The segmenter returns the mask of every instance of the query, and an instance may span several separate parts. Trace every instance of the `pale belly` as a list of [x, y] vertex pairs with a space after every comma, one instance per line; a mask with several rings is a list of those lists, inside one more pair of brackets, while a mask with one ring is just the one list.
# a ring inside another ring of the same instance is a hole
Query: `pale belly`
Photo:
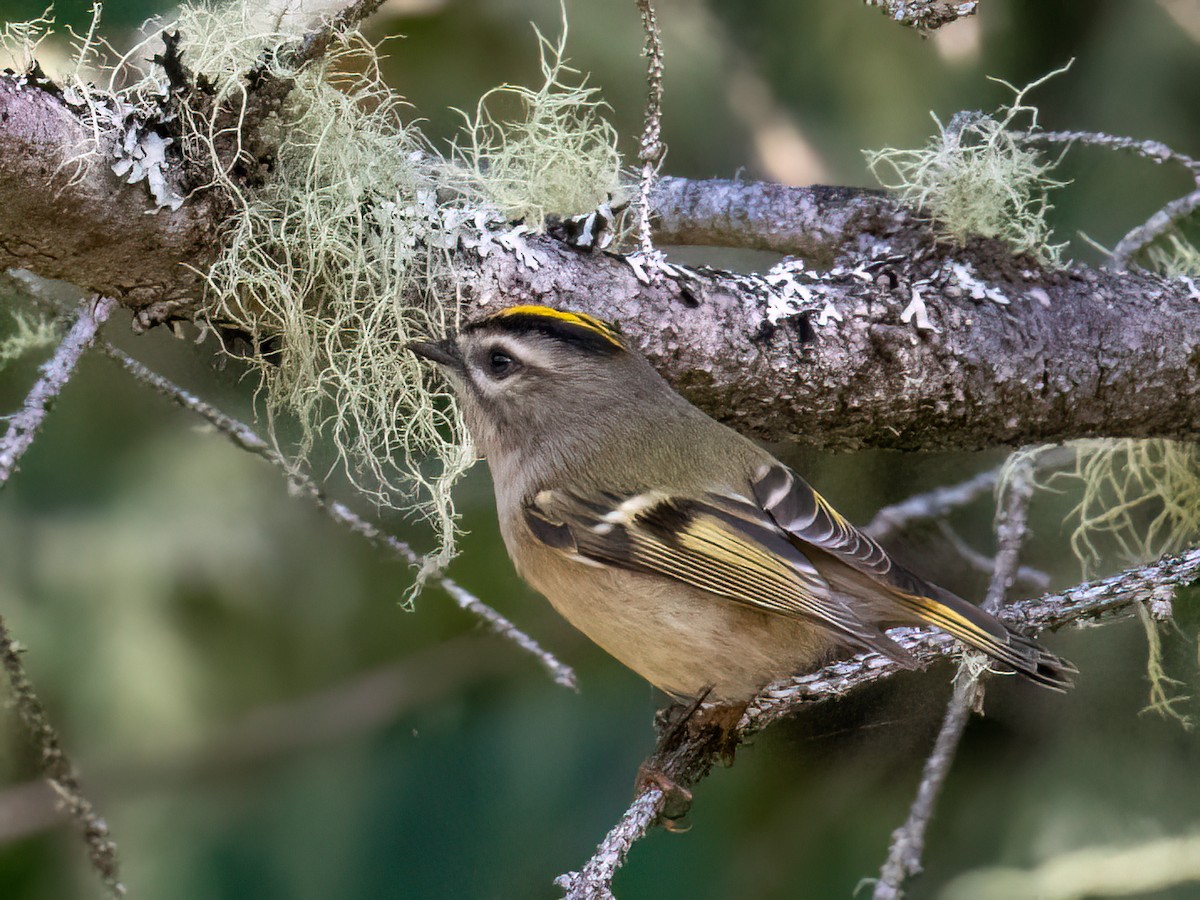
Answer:
[[803, 621], [759, 611], [663, 578], [562, 559], [555, 551], [531, 541], [522, 548], [518, 570], [573, 625], [610, 654], [661, 689], [676, 696], [693, 696], [711, 686], [714, 699], [731, 701], [746, 700], [772, 680], [812, 669], [829, 659], [839, 646], [826, 631]]

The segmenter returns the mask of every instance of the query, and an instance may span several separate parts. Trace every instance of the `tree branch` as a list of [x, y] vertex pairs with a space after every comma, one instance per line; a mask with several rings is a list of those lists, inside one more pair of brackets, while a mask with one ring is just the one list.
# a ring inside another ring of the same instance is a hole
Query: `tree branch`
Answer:
[[[1032, 635], [1071, 624], [1110, 621], [1129, 614], [1134, 604], [1146, 601], [1158, 591], [1172, 590], [1200, 581], [1200, 547], [1100, 580], [1084, 583], [1065, 591], [1046, 594], [1039, 598], [1015, 602], [999, 610], [998, 617], [1021, 632]], [[741, 741], [808, 705], [839, 697], [861, 686], [889, 678], [901, 669], [894, 661], [876, 654], [864, 654], [826, 666], [817, 671], [768, 686], [752, 701], [738, 726]], [[611, 891], [611, 880], [631, 845], [648, 831], [647, 817], [661, 815], [665, 798], [660, 789], [648, 786], [637, 798], [602, 842], [596, 856], [578, 872], [562, 876], [573, 898], [607, 897]], [[685, 737], [678, 746], [661, 756], [651, 757], [654, 768], [682, 788], [690, 788], [709, 774], [719, 753], [719, 736], [710, 733]], [[891, 630], [888, 634], [924, 665], [960, 650], [958, 643], [946, 633], [930, 629], [901, 628]]]
[[[341, 503], [330, 499], [313, 480], [289, 465], [274, 447], [247, 425], [225, 414], [142, 364], [110, 344], [104, 344], [104, 351], [135, 378], [176, 404], [200, 415], [241, 448], [267, 461], [284, 473], [292, 490], [309, 500], [336, 522], [365, 538], [376, 546], [389, 550], [415, 568], [422, 567], [423, 559], [410, 545], [385, 532]], [[494, 633], [512, 642], [533, 656], [556, 683], [573, 690], [578, 690], [575, 672], [544, 648], [507, 618], [451, 579], [439, 576], [437, 583], [462, 609], [476, 616]]]
[[925, 33], [935, 30], [960, 18], [975, 14], [979, 0], [864, 0], [865, 5], [878, 7], [896, 22]]
[[[671, 381], [702, 408], [750, 434], [840, 450], [872, 446], [902, 449], [972, 448], [1104, 436], [1192, 438], [1200, 427], [1200, 380], [1194, 378], [1200, 326], [1189, 286], [1183, 280], [1078, 267], [1051, 272], [984, 240], [962, 249], [941, 245], [917, 218], [874, 192], [661, 179], [653, 195], [662, 215], [659, 240], [694, 240], [703, 219], [715, 230], [710, 239], [741, 229], [836, 266], [818, 271], [793, 262], [763, 277], [672, 267], [651, 283], [637, 261], [604, 253], [584, 253], [546, 236], [524, 236], [519, 253], [489, 241], [486, 258], [476, 248], [458, 247], [455, 285], [470, 305], [528, 301], [574, 307], [617, 320]], [[116, 297], [136, 310], [140, 326], [198, 313], [198, 277], [217, 252], [221, 204], [206, 194], [177, 210], [146, 217], [145, 187], [120, 183], [97, 153], [80, 160], [79, 178], [51, 177], [88, 135], [62, 100], [11, 75], [0, 80], [0, 266], [20, 266]], [[931, 328], [922, 331], [900, 318], [918, 294], [928, 309]]]
[[[887, 857], [873, 891], [873, 900], [899, 900], [904, 894], [903, 886], [907, 879], [920, 873], [926, 832], [973, 709], [980, 709], [983, 701], [983, 661], [980, 654], [964, 654], [955, 681], [955, 687], [933, 749], [925, 764], [917, 792], [906, 821], [893, 834]], [[995, 529], [999, 546], [993, 572], [983, 605], [984, 610], [996, 614], [1017, 575], [1020, 547], [1026, 532], [1027, 510], [1033, 491], [1033, 460], [1026, 458], [1019, 462], [1007, 483], [1007, 489], [997, 516]]]
[[81, 356], [92, 344], [99, 328], [116, 306], [116, 302], [106, 298], [95, 298], [84, 301], [76, 321], [53, 355], [40, 369], [42, 375], [29, 392], [20, 411], [8, 418], [8, 429], [0, 443], [0, 489], [7, 483], [25, 452], [29, 449], [51, 405], [68, 382]]
[[112, 897], [124, 897], [126, 890], [120, 878], [117, 846], [111, 838], [107, 824], [84, 793], [74, 766], [63, 750], [57, 731], [50, 723], [44, 708], [29, 679], [21, 659], [22, 647], [11, 635], [4, 620], [0, 617], [0, 661], [8, 675], [17, 709], [40, 755], [38, 762], [41, 774], [69, 815], [79, 826], [88, 849], [91, 864]]

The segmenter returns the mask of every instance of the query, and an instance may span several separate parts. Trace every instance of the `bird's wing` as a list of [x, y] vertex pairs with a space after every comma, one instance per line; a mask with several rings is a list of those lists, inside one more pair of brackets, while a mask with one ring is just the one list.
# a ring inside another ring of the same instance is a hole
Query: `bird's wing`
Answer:
[[944, 589], [928, 583], [893, 561], [876, 541], [852, 525], [798, 475], [777, 462], [759, 469], [751, 486], [756, 502], [776, 526], [786, 533], [801, 553], [823, 552], [874, 582], [875, 593], [888, 599], [896, 612], [894, 621], [916, 621], [935, 625], [967, 644], [1046, 685], [1058, 688], [1068, 685], [1073, 668], [1028, 639], [1013, 632], [993, 616]]
[[737, 603], [771, 613], [813, 620], [848, 642], [909, 662], [908, 654], [888, 639], [878, 627], [863, 621], [843, 599], [839, 598], [815, 567], [751, 497], [732, 494], [709, 494], [702, 498], [673, 496], [655, 491], [630, 495], [605, 494], [585, 498], [568, 492], [547, 490], [538, 494], [525, 508], [525, 521], [534, 535], [545, 545], [583, 560], [672, 579]]

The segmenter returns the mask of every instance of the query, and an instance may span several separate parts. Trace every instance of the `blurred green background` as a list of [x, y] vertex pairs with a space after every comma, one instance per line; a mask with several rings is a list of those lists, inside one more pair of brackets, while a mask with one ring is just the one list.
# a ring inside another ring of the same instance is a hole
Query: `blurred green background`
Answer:
[[[118, 841], [131, 896], [161, 898], [557, 897], [552, 877], [581, 865], [630, 800], [634, 771], [653, 743], [652, 714], [663, 698], [578, 636], [513, 575], [497, 534], [486, 469], [477, 467], [458, 490], [467, 534], [451, 573], [579, 669], [580, 694], [554, 686], [527, 656], [485, 631], [434, 588], [408, 613], [399, 606], [410, 573], [287, 493], [281, 477], [96, 357], [86, 359], [0, 502], [0, 612], [28, 650], [27, 667]], [[990, 109], [1009, 97], [987, 74], [1021, 85], [1075, 57], [1073, 70], [1036, 91], [1044, 125], [1150, 137], [1200, 156], [1200, 4], [1193, 2], [983, 2], [980, 16], [927, 41], [851, 1], [659, 2], [668, 58], [665, 117], [668, 174], [869, 184], [860, 148], [922, 144], [933, 124], [961, 109]], [[986, 865], [1028, 866], [1074, 847], [1132, 843], [1198, 828], [1198, 740], [1175, 723], [1140, 713], [1147, 700], [1145, 636], [1135, 622], [1048, 639], [1081, 669], [1077, 690], [1061, 697], [1003, 678], [989, 684], [986, 716], [972, 722], [930, 833], [925, 869], [909, 896], [934, 898], [956, 874]], [[951, 669], [943, 665], [814, 709], [761, 736], [698, 789], [689, 834], [655, 833], [636, 847], [615, 885], [621, 898], [845, 897], [880, 868], [890, 833], [904, 818], [945, 703]], [[393, 0], [373, 22], [373, 35], [406, 34], [388, 45], [387, 75], [438, 141], [453, 135], [460, 109], [499, 82], [536, 83], [536, 46], [529, 23], [554, 34], [560, 17], [555, 2]], [[76, 834], [50, 816], [25, 732], [9, 709], [0, 721], [0, 897], [73, 898], [99, 894]], [[1054, 223], [1076, 258], [1096, 261], [1078, 231], [1108, 245], [1188, 185], [1180, 171], [1086, 148], [1067, 158]], [[878, 507], [999, 463], [1004, 453], [822, 456], [797, 448], [778, 448], [855, 521], [866, 522]], [[570, 59], [602, 90], [631, 159], [642, 114], [641, 36], [634, 3], [568, 1]], [[251, 417], [253, 388], [234, 364], [218, 368], [212, 346], [129, 334], [127, 316], [118, 313], [107, 332], [135, 355], [234, 414]], [[1079, 580], [1061, 522], [1074, 497], [1040, 494], [1025, 562], [1050, 572], [1057, 586]], [[1165, 636], [1167, 671], [1196, 691], [1196, 593], [1177, 605], [1179, 631]], [[919, 570], [976, 598], [983, 588], [929, 533], [905, 548]], [[120, 48], [143, 18], [167, 7], [146, 0], [109, 6], [103, 31]], [[0, 410], [15, 410], [36, 375], [37, 357], [0, 372]], [[988, 551], [992, 505], [984, 499], [954, 518], [961, 535]], [[0, 2], [0, 18], [10, 22], [41, 13], [42, 1]], [[84, 3], [59, 3], [58, 20], [86, 27]], [[689, 256], [747, 268], [762, 260], [704, 251]], [[396, 518], [388, 525], [420, 547], [431, 538]], [[1195, 884], [1154, 896], [1196, 897]]]

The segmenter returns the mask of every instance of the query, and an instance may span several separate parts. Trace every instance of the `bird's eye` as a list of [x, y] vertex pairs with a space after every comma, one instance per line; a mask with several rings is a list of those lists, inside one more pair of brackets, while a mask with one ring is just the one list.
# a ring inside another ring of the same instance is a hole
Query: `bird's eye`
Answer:
[[493, 349], [488, 356], [488, 365], [490, 374], [497, 379], [502, 379], [513, 373], [519, 367], [515, 359], [503, 350]]

